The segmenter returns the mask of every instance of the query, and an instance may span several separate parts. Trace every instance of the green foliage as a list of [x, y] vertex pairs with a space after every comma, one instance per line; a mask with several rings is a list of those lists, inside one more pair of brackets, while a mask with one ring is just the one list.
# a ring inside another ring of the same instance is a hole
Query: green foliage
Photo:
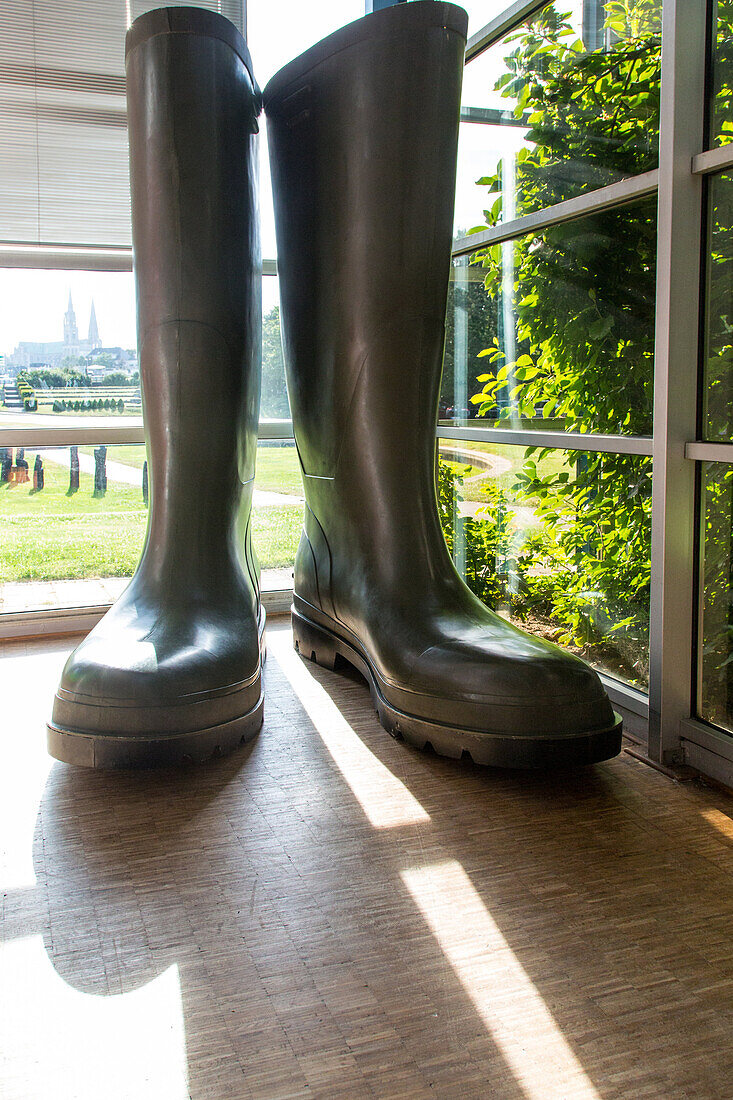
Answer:
[[[655, 203], [648, 201], [586, 217], [474, 253], [473, 263], [483, 269], [485, 293], [499, 317], [514, 317], [514, 332], [501, 332], [479, 351], [481, 391], [472, 398], [480, 416], [560, 419], [566, 430], [648, 436], [652, 425], [656, 238]], [[644, 677], [650, 570], [651, 461], [640, 457], [568, 451], [570, 469], [539, 470], [540, 454], [530, 447], [512, 490], [519, 506], [531, 507], [540, 525], [518, 550], [506, 497], [494, 491], [481, 520], [464, 521], [467, 583], [493, 607], [506, 602], [515, 616], [550, 613], [561, 644], [593, 648], [612, 636], [631, 679]], [[656, 166], [659, 110], [660, 40], [660, 0], [628, 0], [605, 3], [607, 49], [586, 50], [557, 4], [542, 12], [509, 41], [514, 46], [496, 86], [514, 105], [515, 116], [529, 119], [528, 147], [518, 153], [516, 167], [517, 213], [539, 209]], [[487, 213], [489, 225], [501, 216], [502, 178], [499, 170], [478, 182], [499, 198]], [[501, 577], [502, 562], [513, 580], [511, 592]], [[483, 577], [493, 569], [498, 574], [492, 585]]]
[[109, 372], [100, 384], [105, 387], [120, 386], [136, 386], [139, 382], [139, 376], [137, 384], [132, 377], [122, 370]]
[[262, 334], [261, 417], [279, 419], [287, 419], [290, 415], [286, 389], [285, 372], [281, 338], [280, 311], [279, 306], [275, 306], [263, 319]]
[[710, 146], [723, 145], [733, 141], [733, 0], [717, 0], [714, 14], [718, 16], [712, 70], [712, 108], [710, 122]]
[[18, 382], [22, 378], [31, 386], [41, 389], [49, 389], [87, 386], [92, 385], [89, 376], [84, 372], [68, 367], [63, 369], [41, 368], [35, 368], [22, 371], [18, 376]]

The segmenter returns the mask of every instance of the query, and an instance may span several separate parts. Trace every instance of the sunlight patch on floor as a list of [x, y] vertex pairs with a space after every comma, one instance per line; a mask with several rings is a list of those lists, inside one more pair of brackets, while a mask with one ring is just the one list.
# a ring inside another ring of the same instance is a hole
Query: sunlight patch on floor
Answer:
[[399, 779], [383, 765], [365, 745], [346, 720], [325, 689], [316, 681], [306, 663], [294, 650], [289, 632], [272, 633], [268, 637], [268, 648], [273, 653], [328, 751], [375, 829], [384, 829], [430, 822], [430, 816]]
[[521, 1089], [529, 1100], [598, 1100], [599, 1095], [566, 1041], [538, 991], [509, 946], [460, 863], [455, 860], [402, 871], [401, 876], [450, 965], [476, 1008]]
[[[41, 796], [54, 762], [48, 754], [46, 746], [46, 721], [51, 712], [54, 688], [46, 686], [57, 682], [68, 651], [47, 653], [20, 653], [16, 656], [3, 656], [0, 660], [0, 696], [3, 700], [2, 727], [0, 731], [0, 891], [36, 885], [36, 876], [33, 864], [33, 842]], [[28, 738], [29, 727], [34, 733], [35, 737]]]
[[172, 966], [140, 989], [117, 995], [102, 996], [81, 992], [66, 983], [55, 970], [39, 935], [10, 941], [0, 948], [0, 989], [13, 990], [12, 996], [0, 996], [0, 1062], [3, 1099], [11, 1100], [50, 1096], [49, 1085], [53, 1082], [53, 1100], [130, 1100], [188, 1100], [189, 1095], [183, 1015], [178, 966]]
[[701, 810], [701, 815], [706, 822], [711, 825], [718, 831], [729, 839], [733, 839], [733, 820], [730, 816], [715, 808]]

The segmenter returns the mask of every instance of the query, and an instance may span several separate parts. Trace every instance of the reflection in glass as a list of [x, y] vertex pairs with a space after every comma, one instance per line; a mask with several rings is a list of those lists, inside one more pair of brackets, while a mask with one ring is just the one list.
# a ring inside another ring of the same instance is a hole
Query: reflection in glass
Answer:
[[705, 463], [702, 467], [703, 507], [703, 529], [701, 583], [701, 636], [699, 640], [700, 666], [700, 679], [698, 699], [698, 713], [700, 717], [729, 731], [733, 731], [733, 467], [720, 463]]
[[704, 437], [711, 440], [729, 442], [733, 435], [733, 175], [728, 171], [711, 179], [709, 185], [708, 217], [709, 221], [708, 240], [709, 244], [706, 286], [706, 320], [704, 374]]
[[439, 441], [438, 489], [441, 520], [446, 540], [458, 570], [470, 587], [487, 605], [524, 628], [563, 645], [615, 677], [644, 688], [647, 684], [648, 662], [651, 492], [651, 460], [643, 457], [531, 448], [443, 439]]
[[548, 5], [489, 50], [468, 63], [465, 70], [455, 218], [456, 236], [548, 206], [579, 194], [655, 168], [658, 162], [659, 99], [662, 0], [568, 0]]
[[628, 435], [650, 435], [652, 426], [656, 241], [656, 201], [646, 201], [602, 211], [454, 260], [446, 321], [446, 344], [439, 416], [447, 421], [480, 416], [494, 424]]
[[733, 138], [733, 4], [728, 0], [716, 0], [711, 6], [713, 13], [712, 55], [711, 90], [708, 148], [713, 148], [730, 143]]
[[[121, 593], [139, 562], [147, 521], [146, 449], [143, 445], [101, 447], [87, 446], [32, 449], [0, 448], [0, 614], [36, 609], [80, 607], [110, 603]], [[253, 536], [262, 571], [263, 590], [292, 587], [292, 566], [301, 531], [303, 491], [296, 449], [292, 441], [259, 443], [253, 514]]]

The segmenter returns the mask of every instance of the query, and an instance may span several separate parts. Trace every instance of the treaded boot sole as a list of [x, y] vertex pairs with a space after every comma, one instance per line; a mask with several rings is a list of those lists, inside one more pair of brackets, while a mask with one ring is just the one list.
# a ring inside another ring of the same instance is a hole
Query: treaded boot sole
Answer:
[[581, 734], [522, 737], [450, 727], [399, 711], [390, 704], [379, 689], [373, 669], [367, 657], [339, 636], [312, 622], [293, 608], [291, 614], [295, 650], [301, 655], [330, 670], [335, 670], [337, 657], [341, 657], [355, 668], [366, 680], [381, 724], [393, 737], [421, 750], [431, 749], [439, 755], [455, 759], [465, 758], [481, 765], [509, 768], [542, 768], [587, 765], [614, 757], [621, 751], [622, 719], [614, 712], [615, 723], [605, 729]]
[[156, 736], [102, 735], [62, 728], [49, 721], [47, 725], [47, 744], [50, 755], [64, 763], [101, 769], [150, 768], [203, 762], [226, 755], [254, 738], [263, 724], [264, 700], [261, 693], [257, 704], [251, 711], [240, 717], [211, 727], [189, 732]]

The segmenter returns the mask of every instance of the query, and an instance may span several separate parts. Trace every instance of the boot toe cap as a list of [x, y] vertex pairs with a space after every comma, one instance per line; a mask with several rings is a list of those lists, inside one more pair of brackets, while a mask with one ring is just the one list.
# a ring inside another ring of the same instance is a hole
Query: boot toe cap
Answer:
[[408, 677], [392, 696], [401, 709], [433, 721], [476, 731], [507, 734], [517, 737], [569, 736], [609, 728], [616, 721], [610, 701], [596, 672], [581, 660], [551, 644], [531, 637], [502, 622], [507, 630], [500, 635], [471, 631], [466, 638], [444, 640], [427, 648], [415, 659]]
[[256, 626], [249, 633], [242, 622], [230, 625], [188, 621], [184, 630], [175, 618], [137, 616], [132, 619], [126, 606], [115, 606], [68, 658], [54, 702], [52, 722], [63, 729], [108, 734], [142, 735], [149, 732], [176, 733], [229, 721], [255, 706], [260, 694], [260, 655]]

